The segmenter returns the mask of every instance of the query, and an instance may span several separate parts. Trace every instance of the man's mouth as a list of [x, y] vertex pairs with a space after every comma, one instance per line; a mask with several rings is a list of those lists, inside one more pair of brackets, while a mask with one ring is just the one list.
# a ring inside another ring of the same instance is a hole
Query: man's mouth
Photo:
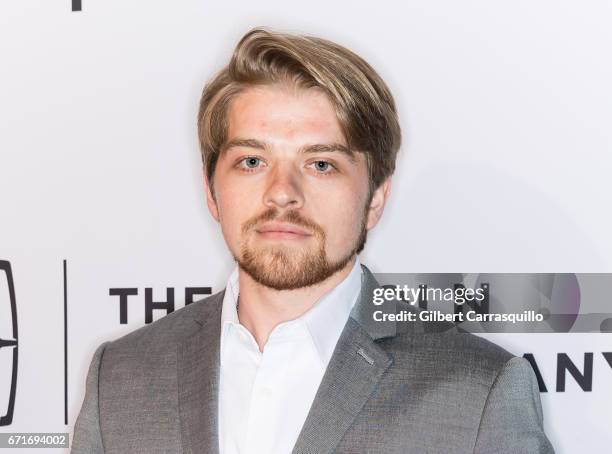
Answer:
[[256, 229], [257, 233], [266, 238], [283, 239], [303, 239], [312, 235], [305, 230], [292, 224], [273, 222], [270, 223], [267, 223]]

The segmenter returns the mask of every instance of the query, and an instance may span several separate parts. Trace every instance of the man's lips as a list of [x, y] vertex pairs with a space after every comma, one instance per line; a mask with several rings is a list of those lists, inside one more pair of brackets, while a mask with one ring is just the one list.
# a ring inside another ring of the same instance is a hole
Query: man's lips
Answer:
[[296, 226], [291, 224], [273, 223], [268, 223], [255, 230], [258, 231], [257, 232], [266, 236], [272, 237], [285, 238], [291, 238], [306, 237], [311, 235], [310, 233]]

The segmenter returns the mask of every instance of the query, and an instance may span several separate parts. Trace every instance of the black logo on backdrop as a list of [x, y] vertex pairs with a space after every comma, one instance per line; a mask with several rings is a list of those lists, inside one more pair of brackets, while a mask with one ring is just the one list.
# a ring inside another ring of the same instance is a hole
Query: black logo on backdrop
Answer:
[[[10, 262], [4, 260], [0, 260], [0, 280], [6, 281], [7, 294], [0, 295], [0, 319], [9, 320], [10, 327], [7, 332], [0, 331], [0, 349], [12, 349], [12, 354], [5, 357], [3, 354], [0, 359], [6, 360], [9, 364], [0, 363], [0, 373], [8, 378], [9, 385], [8, 390], [0, 389], [3, 396], [8, 395], [8, 404], [6, 408], [0, 408], [0, 426], [7, 426], [11, 424], [13, 417], [15, 400], [17, 376], [18, 354], [18, 336], [16, 302], [14, 284]], [[0, 325], [0, 329], [4, 330], [6, 329], [4, 325]]]
[[[566, 388], [566, 377], [568, 371], [583, 391], [587, 392], [591, 392], [593, 387], [593, 372], [594, 368], [593, 364], [594, 352], [584, 352], [583, 366], [582, 371], [570, 358], [566, 353], [557, 353], [556, 370], [556, 392], [565, 392]], [[548, 389], [533, 354], [529, 353], [525, 353], [523, 357], [528, 360], [532, 367], [536, 376], [538, 383], [540, 392], [548, 392]], [[601, 354], [612, 369], [612, 352], [601, 352]]]
[[[153, 310], [165, 311], [165, 315], [172, 313], [175, 309], [175, 289], [171, 287], [166, 288], [166, 296], [164, 301], [154, 300], [152, 288], [148, 287], [144, 289], [144, 301], [145, 323], [149, 324], [153, 322]], [[128, 324], [128, 300], [130, 296], [139, 296], [139, 289], [135, 287], [133, 288], [109, 288], [109, 296], [119, 296], [119, 306], [120, 324]], [[212, 287], [186, 287], [184, 290], [184, 296], [185, 306], [194, 303], [196, 295], [212, 295]]]

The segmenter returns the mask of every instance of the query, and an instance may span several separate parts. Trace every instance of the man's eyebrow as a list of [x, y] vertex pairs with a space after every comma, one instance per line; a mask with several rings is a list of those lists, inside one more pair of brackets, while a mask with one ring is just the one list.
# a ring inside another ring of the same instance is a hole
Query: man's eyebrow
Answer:
[[230, 148], [239, 147], [253, 148], [263, 150], [267, 149], [266, 144], [262, 142], [255, 139], [241, 139], [239, 138], [231, 140], [225, 144], [221, 147], [221, 151], [224, 152], [230, 149]]
[[[328, 143], [326, 144], [320, 144], [306, 145], [300, 149], [300, 153], [326, 153], [339, 152], [347, 156], [350, 162], [354, 164], [357, 162], [354, 151], [352, 151], [346, 146], [340, 143]], [[236, 138], [223, 145], [222, 152], [225, 152], [232, 148], [237, 147], [252, 148], [262, 150], [268, 150], [269, 148], [266, 143], [255, 139], [248, 139]]]
[[340, 143], [330, 143], [328, 144], [319, 144], [309, 145], [302, 148], [300, 152], [306, 153], [339, 152], [346, 155], [350, 162], [354, 164], [357, 162], [354, 151], [352, 151], [346, 146]]

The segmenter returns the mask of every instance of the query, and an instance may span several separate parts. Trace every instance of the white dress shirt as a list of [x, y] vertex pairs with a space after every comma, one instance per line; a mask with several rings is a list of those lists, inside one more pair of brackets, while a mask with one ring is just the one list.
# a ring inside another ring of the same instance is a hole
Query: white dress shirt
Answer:
[[298, 318], [278, 325], [272, 331], [262, 353], [251, 333], [239, 322], [236, 307], [239, 292], [238, 267], [235, 268], [228, 281], [222, 307], [220, 357], [219, 417], [219, 436], [220, 454], [286, 454], [292, 451], [309, 411], [323, 376], [341, 333], [360, 292], [362, 271], [358, 258], [349, 274], [340, 284], [327, 293], [307, 312]]

